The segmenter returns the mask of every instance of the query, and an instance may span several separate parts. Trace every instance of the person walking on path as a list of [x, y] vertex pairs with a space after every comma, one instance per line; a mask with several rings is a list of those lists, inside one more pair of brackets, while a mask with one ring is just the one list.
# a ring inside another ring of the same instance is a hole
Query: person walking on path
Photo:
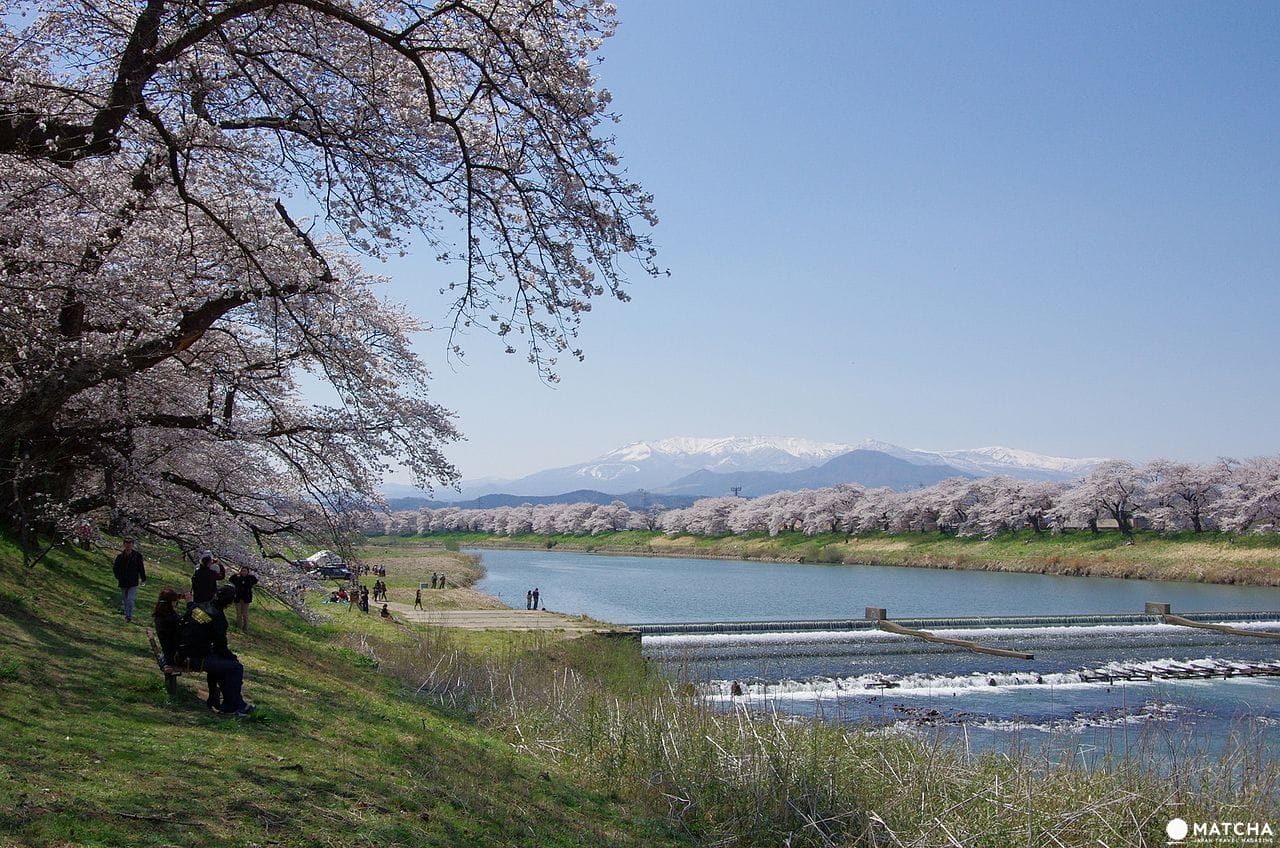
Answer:
[[414, 608], [418, 610], [423, 610], [422, 599], [422, 591], [420, 587], [416, 591]]
[[124, 537], [121, 553], [114, 560], [113, 571], [121, 591], [123, 612], [126, 622], [131, 622], [139, 585], [146, 583], [145, 567], [141, 553], [134, 549], [134, 538]]
[[206, 550], [201, 553], [199, 564], [191, 579], [192, 602], [196, 604], [208, 602], [213, 600], [218, 589], [218, 582], [226, 577], [224, 566], [216, 561], [212, 551]]
[[235, 600], [237, 627], [243, 632], [247, 632], [248, 624], [248, 611], [253, 599], [253, 588], [259, 582], [257, 576], [252, 574], [247, 566], [241, 566], [239, 573], [230, 577], [229, 581], [234, 587], [236, 591]]

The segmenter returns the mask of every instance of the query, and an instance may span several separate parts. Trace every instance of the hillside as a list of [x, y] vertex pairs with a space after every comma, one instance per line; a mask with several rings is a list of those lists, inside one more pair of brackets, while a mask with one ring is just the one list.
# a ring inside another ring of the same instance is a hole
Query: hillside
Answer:
[[135, 624], [126, 625], [117, 611], [118, 595], [109, 567], [114, 551], [59, 550], [27, 570], [13, 544], [0, 539], [0, 784], [0, 846], [96, 846], [539, 845], [682, 845], [663, 826], [621, 802], [581, 788], [548, 764], [534, 761], [460, 714], [428, 706], [399, 681], [376, 670], [374, 656], [387, 657], [411, 643], [396, 626], [365, 618], [361, 633], [331, 625], [311, 627], [277, 601], [255, 602], [250, 635], [231, 634], [232, 645], [246, 665], [245, 695], [260, 708], [249, 721], [212, 716], [195, 697], [204, 680], [183, 677], [178, 702], [169, 703], [141, 626], [162, 585], [185, 585], [187, 569], [153, 546], [144, 547], [150, 580], [142, 590]]

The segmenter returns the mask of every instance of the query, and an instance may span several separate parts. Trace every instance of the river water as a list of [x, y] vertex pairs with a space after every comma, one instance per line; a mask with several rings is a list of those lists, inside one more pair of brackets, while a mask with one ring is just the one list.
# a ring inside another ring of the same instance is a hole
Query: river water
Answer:
[[[643, 652], [701, 686], [710, 699], [723, 703], [952, 737], [978, 749], [1047, 744], [1086, 757], [1121, 754], [1139, 747], [1177, 753], [1221, 752], [1229, 737], [1280, 751], [1280, 677], [1239, 676], [1251, 667], [1280, 662], [1280, 640], [1234, 636], [1162, 624], [1096, 625], [976, 628], [936, 633], [1035, 654], [1031, 660], [996, 657], [873, 630], [644, 636]], [[1174, 613], [1276, 611], [1273, 621], [1239, 626], [1280, 632], [1280, 589], [970, 571], [592, 555], [551, 551], [477, 550], [488, 573], [477, 587], [520, 609], [527, 590], [538, 587], [545, 608], [626, 624], [863, 618], [865, 606], [885, 607], [891, 618], [1141, 613], [1146, 601], [1170, 602]], [[1234, 671], [1229, 679], [1161, 680], [1159, 671], [1177, 667]], [[1152, 680], [1116, 680], [1145, 670], [1155, 672]]]

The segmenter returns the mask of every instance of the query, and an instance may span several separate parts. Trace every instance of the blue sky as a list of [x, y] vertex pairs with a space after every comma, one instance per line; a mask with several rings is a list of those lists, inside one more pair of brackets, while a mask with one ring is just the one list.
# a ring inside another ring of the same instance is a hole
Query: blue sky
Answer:
[[[630, 304], [601, 301], [582, 327], [585, 363], [563, 361], [555, 388], [483, 335], [470, 340], [466, 364], [446, 364], [443, 334], [426, 335], [419, 349], [434, 371], [433, 398], [456, 412], [468, 440], [449, 451], [466, 478], [517, 475], [589, 458], [626, 442], [666, 437], [776, 434], [850, 442], [872, 437], [916, 448], [945, 449], [1002, 444], [1056, 455], [1209, 460], [1280, 452], [1280, 391], [1274, 327], [1280, 310], [1280, 3], [793, 3], [620, 0], [618, 36], [605, 42], [600, 77], [623, 121], [614, 128], [629, 173], [654, 194], [661, 222], [654, 234], [670, 278], [635, 277]], [[393, 266], [391, 295], [428, 320], [440, 320], [429, 251]]]

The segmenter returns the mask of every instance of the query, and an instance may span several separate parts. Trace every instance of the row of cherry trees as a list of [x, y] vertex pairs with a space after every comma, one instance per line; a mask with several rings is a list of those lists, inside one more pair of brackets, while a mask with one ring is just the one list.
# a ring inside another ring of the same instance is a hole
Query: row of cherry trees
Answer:
[[410, 535], [450, 532], [480, 532], [498, 535], [539, 534], [592, 535], [626, 529], [660, 530], [673, 534], [720, 536], [731, 534], [801, 532], [807, 535], [944, 531], [964, 536], [994, 536], [1003, 532], [1029, 529], [1038, 533], [1076, 527], [1098, 530], [1101, 523], [1129, 533], [1137, 523], [1162, 532], [1219, 530], [1237, 533], [1274, 533], [1280, 525], [1280, 455], [1236, 462], [1201, 465], [1158, 460], [1140, 467], [1123, 461], [1105, 462], [1085, 478], [1069, 484], [1025, 481], [1005, 477], [949, 479], [929, 487], [903, 492], [849, 484], [825, 489], [782, 492], [759, 498], [709, 497], [680, 509], [633, 511], [620, 501], [604, 505], [585, 503], [479, 509], [445, 508], [398, 512], [372, 518], [366, 530], [373, 535]]

